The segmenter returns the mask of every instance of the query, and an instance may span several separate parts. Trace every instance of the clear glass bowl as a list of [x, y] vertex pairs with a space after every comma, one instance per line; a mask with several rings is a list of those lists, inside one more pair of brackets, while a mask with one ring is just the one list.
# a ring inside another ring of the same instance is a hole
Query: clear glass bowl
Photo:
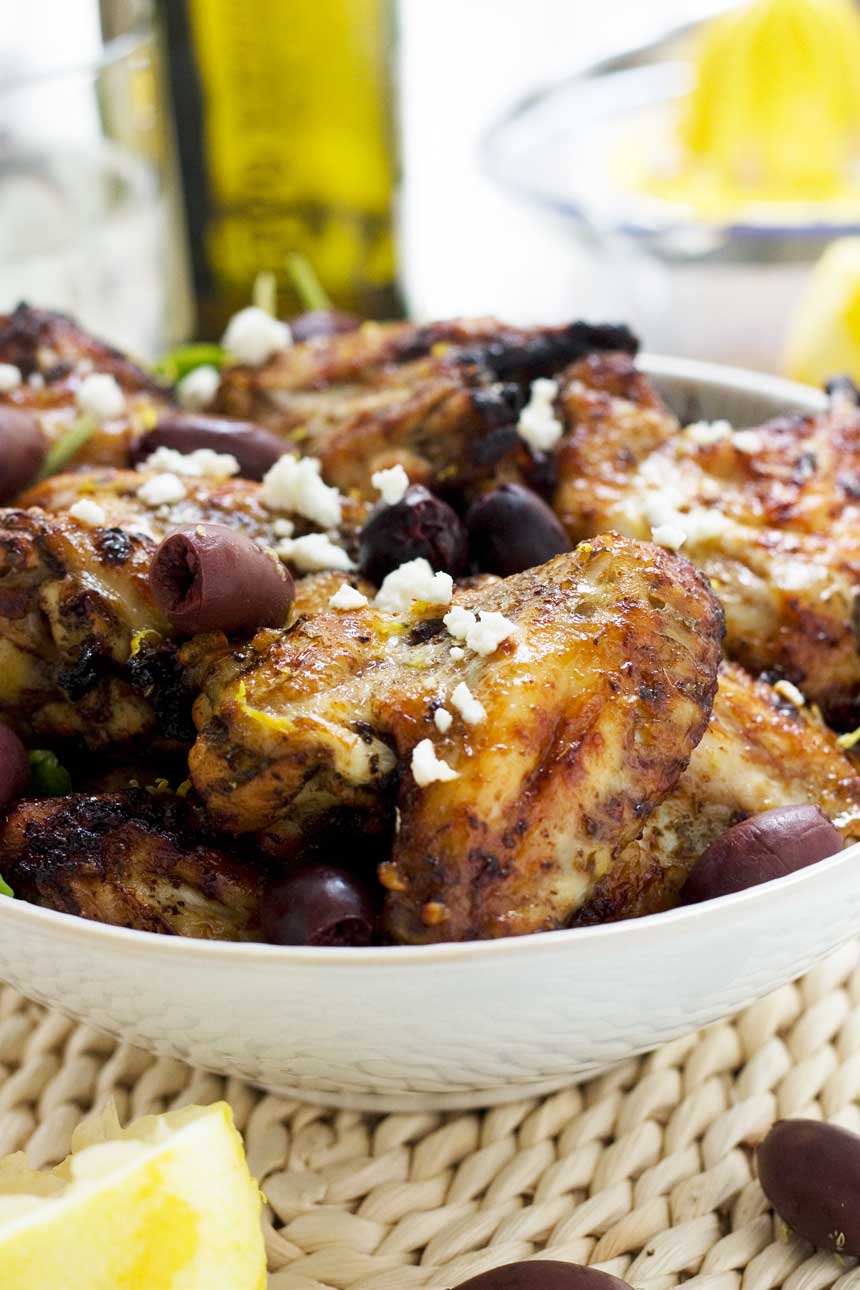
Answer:
[[810, 267], [834, 237], [860, 232], [860, 218], [827, 218], [820, 208], [789, 209], [779, 221], [779, 210], [741, 212], [729, 222], [706, 221], [680, 206], [641, 194], [619, 183], [612, 164], [638, 123], [650, 123], [646, 138], [659, 138], [659, 124], [673, 114], [691, 85], [691, 46], [700, 22], [676, 29], [652, 43], [604, 61], [515, 105], [483, 138], [481, 153], [483, 167], [497, 180], [549, 215], [567, 220], [573, 239], [586, 244], [612, 278], [613, 296], [651, 349], [772, 370], [780, 365], [787, 316], [796, 305]]

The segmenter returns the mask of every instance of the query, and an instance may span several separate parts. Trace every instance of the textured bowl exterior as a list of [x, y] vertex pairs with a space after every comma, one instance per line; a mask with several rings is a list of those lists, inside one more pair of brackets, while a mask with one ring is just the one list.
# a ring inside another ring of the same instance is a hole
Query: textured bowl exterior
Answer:
[[[454, 1109], [540, 1094], [723, 1017], [801, 973], [860, 929], [860, 845], [782, 880], [711, 902], [625, 923], [491, 942], [414, 948], [308, 949], [181, 940], [104, 926], [9, 900], [0, 900], [0, 977], [34, 998], [144, 1048], [309, 1100], [368, 1110]], [[670, 401], [687, 418], [725, 416], [742, 426], [792, 408], [814, 410], [824, 402], [819, 393], [772, 379], [708, 365], [655, 358], [643, 360]]]

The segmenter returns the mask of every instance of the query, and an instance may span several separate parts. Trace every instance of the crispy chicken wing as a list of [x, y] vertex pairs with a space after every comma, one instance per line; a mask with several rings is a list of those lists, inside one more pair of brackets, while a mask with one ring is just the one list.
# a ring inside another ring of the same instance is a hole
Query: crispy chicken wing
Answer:
[[0, 396], [0, 401], [35, 413], [49, 445], [62, 436], [79, 415], [74, 399], [83, 379], [93, 371], [113, 375], [127, 396], [125, 412], [102, 423], [71, 460], [72, 465], [86, 463], [126, 465], [130, 444], [154, 424], [160, 412], [172, 407], [171, 392], [156, 384], [145, 372], [117, 350], [94, 338], [68, 317], [60, 313], [32, 308], [23, 304], [7, 315], [0, 315], [0, 362], [17, 366], [26, 380], [15, 389]]
[[[464, 659], [450, 656], [455, 642], [433, 611], [398, 617], [370, 607], [345, 613], [319, 613], [285, 633], [261, 632], [248, 649], [228, 654], [215, 639], [195, 641], [182, 652], [192, 684], [203, 689], [194, 714], [200, 732], [189, 762], [194, 783], [217, 826], [233, 834], [257, 833], [266, 850], [287, 857], [335, 828], [383, 831], [398, 803], [400, 824], [383, 878], [388, 888], [388, 931], [397, 940], [422, 941], [516, 934], [564, 925], [642, 827], [645, 817], [675, 784], [706, 725], [715, 688], [722, 633], [721, 612], [710, 590], [687, 562], [652, 546], [608, 536], [495, 585], [456, 593], [455, 602], [464, 609], [505, 615], [513, 633], [486, 656], [467, 645]], [[427, 738], [457, 777], [420, 786], [410, 760], [417, 744]], [[460, 714], [442, 736], [434, 714], [442, 706], [459, 715], [456, 687], [463, 683], [484, 709], [472, 725]]]
[[515, 428], [532, 378], [556, 374], [573, 359], [592, 350], [617, 349], [635, 353], [636, 341], [624, 327], [579, 324], [531, 329], [511, 328], [491, 318], [434, 323], [430, 325], [367, 323], [355, 332], [313, 340], [277, 354], [261, 368], [235, 367], [224, 372], [215, 408], [228, 415], [256, 421], [285, 436], [297, 451], [320, 458], [327, 482], [371, 500], [375, 494], [370, 482], [373, 471], [400, 461], [414, 481], [460, 493], [507, 474], [530, 476], [536, 467]]
[[207, 842], [202, 817], [179, 798], [142, 792], [21, 801], [0, 824], [0, 853], [4, 875], [18, 896], [48, 908], [123, 927], [191, 937], [237, 941], [260, 939], [259, 919], [263, 887], [262, 873]]
[[597, 391], [593, 376], [602, 359], [590, 360], [591, 382], [587, 387], [573, 367], [564, 382], [560, 400], [570, 430], [558, 451], [559, 482], [554, 505], [573, 540], [609, 529], [642, 539], [663, 525], [684, 539], [682, 551], [708, 575], [726, 611], [728, 653], [754, 673], [769, 672], [793, 680], [840, 727], [857, 725], [860, 715], [860, 410], [842, 400], [820, 415], [787, 417], [733, 435], [726, 426], [679, 428], [672, 418], [658, 415], [634, 383], [626, 390]]
[[575, 925], [639, 916], [672, 907], [693, 863], [724, 830], [748, 816], [779, 806], [807, 804], [819, 806], [844, 835], [846, 843], [860, 841], [860, 774], [855, 763], [837, 746], [836, 738], [808, 706], [801, 710], [764, 682], [754, 680], [737, 665], [723, 664], [710, 723], [677, 786], [651, 814], [640, 837], [628, 847], [574, 918]]

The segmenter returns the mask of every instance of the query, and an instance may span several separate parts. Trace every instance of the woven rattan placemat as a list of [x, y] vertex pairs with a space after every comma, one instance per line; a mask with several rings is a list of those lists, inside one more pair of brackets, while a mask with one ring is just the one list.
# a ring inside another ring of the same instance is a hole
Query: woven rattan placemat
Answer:
[[113, 1096], [122, 1119], [226, 1097], [245, 1137], [250, 1163], [269, 1200], [265, 1220], [273, 1290], [317, 1290], [319, 1286], [371, 1290], [447, 1287], [499, 1262], [541, 1256], [595, 1264], [649, 1290], [663, 1290], [685, 1281], [692, 1290], [825, 1290], [860, 1290], [860, 1269], [851, 1261], [817, 1253], [776, 1223], [754, 1178], [750, 1147], [779, 1116], [821, 1117], [860, 1130], [860, 946], [852, 945], [737, 1017], [542, 1100], [524, 1101], [479, 1113], [364, 1115], [302, 1105], [132, 1049], [0, 988], [0, 1155], [23, 1148], [37, 1168], [64, 1157], [74, 1125]]

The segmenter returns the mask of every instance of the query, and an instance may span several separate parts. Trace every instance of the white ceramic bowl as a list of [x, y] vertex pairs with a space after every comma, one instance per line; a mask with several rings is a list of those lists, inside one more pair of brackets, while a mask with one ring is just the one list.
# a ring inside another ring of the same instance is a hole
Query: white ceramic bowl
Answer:
[[[31, 996], [144, 1047], [309, 1100], [356, 1108], [385, 1110], [466, 1107], [540, 1094], [731, 1013], [800, 973], [860, 929], [860, 845], [776, 882], [704, 904], [622, 923], [499, 941], [415, 948], [307, 949], [183, 940], [103, 926], [12, 900], [0, 900], [0, 976]], [[741, 426], [788, 409], [817, 409], [824, 396], [786, 382], [695, 362], [648, 358], [642, 363], [684, 417], [727, 417]]]

